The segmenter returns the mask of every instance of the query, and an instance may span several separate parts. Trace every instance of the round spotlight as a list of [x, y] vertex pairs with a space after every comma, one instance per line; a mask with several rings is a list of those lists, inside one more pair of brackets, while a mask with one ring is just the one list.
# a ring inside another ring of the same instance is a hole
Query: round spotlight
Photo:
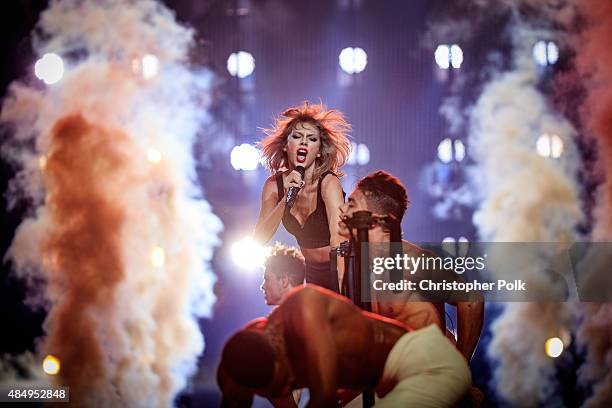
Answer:
[[435, 51], [434, 56], [436, 63], [440, 69], [449, 69], [450, 65], [449, 51], [449, 47], [446, 45], [438, 45]]
[[242, 239], [231, 246], [231, 257], [236, 265], [243, 269], [252, 269], [262, 267], [270, 250], [268, 247], [263, 246], [256, 242], [253, 238], [249, 236]]
[[242, 144], [239, 146], [235, 146], [232, 150], [230, 154], [230, 158], [231, 164], [235, 170], [251, 171], [255, 169], [260, 160], [259, 153], [257, 149], [253, 146], [249, 144]]
[[231, 76], [235, 76], [242, 79], [247, 77], [252, 74], [255, 68], [255, 60], [252, 54], [248, 52], [242, 51], [238, 51], [238, 52], [230, 54], [227, 61], [227, 69]]
[[339, 65], [343, 71], [349, 74], [356, 74], [362, 72], [366, 68], [367, 64], [367, 53], [362, 48], [356, 47], [347, 47], [342, 50], [339, 55]]
[[560, 356], [564, 349], [564, 345], [562, 340], [558, 337], [553, 337], [546, 340], [545, 345], [545, 351], [547, 356], [552, 358], [556, 358]]
[[450, 163], [453, 159], [453, 151], [452, 140], [449, 138], [445, 138], [439, 143], [437, 151], [438, 157], [441, 162], [446, 163]]
[[45, 53], [35, 64], [34, 69], [36, 77], [44, 82], [48, 85], [59, 82], [63, 76], [64, 70], [64, 66], [62, 58], [56, 54], [52, 53]]
[[361, 48], [358, 47], [354, 48], [354, 63], [355, 73], [359, 73], [361, 72], [366, 68], [367, 64], [367, 53]]
[[150, 258], [152, 266], [156, 268], [160, 268], [164, 266], [165, 262], [165, 250], [158, 246], [154, 246], [151, 250]]
[[56, 357], [52, 355], [47, 355], [44, 359], [42, 364], [43, 370], [47, 375], [56, 375], [59, 373], [61, 364], [60, 365], [60, 360]]
[[538, 64], [542, 66], [546, 66], [547, 64], [546, 53], [547, 53], [545, 41], [539, 41], [534, 45], [533, 50], [533, 54], [534, 58]]
[[450, 48], [450, 58], [451, 64], [454, 69], [458, 69], [460, 68], [463, 61], [463, 52], [460, 46], [453, 44]]
[[551, 157], [554, 158], [560, 158], [563, 152], [563, 142], [561, 138], [557, 135], [552, 134], [554, 135], [551, 135]]
[[448, 236], [450, 237], [446, 237], [442, 240], [441, 247], [442, 249], [453, 256], [457, 254], [456, 238], [452, 237]]
[[364, 144], [359, 144], [357, 147], [356, 160], [359, 165], [365, 165], [369, 163], [370, 159], [370, 151], [368, 147]]
[[549, 65], [555, 64], [558, 60], [559, 56], [559, 50], [557, 46], [554, 42], [550, 41], [547, 45], [547, 58]]
[[456, 162], [460, 162], [464, 159], [466, 154], [465, 150], [465, 146], [461, 140], [457, 139], [454, 142], [454, 155]]
[[150, 54], [146, 54], [148, 55], [143, 56], [141, 61], [142, 73], [143, 78], [148, 80], [154, 77], [158, 74], [159, 68], [159, 62], [157, 56]]
[[562, 139], [558, 135], [554, 134], [550, 134], [544, 133], [538, 139], [536, 143], [536, 149], [537, 153], [543, 157], [556, 159], [562, 156], [564, 147]]

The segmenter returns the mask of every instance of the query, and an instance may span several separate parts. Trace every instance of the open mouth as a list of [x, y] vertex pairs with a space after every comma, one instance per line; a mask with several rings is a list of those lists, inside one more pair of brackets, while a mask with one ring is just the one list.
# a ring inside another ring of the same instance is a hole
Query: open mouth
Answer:
[[296, 153], [296, 159], [298, 163], [304, 163], [306, 159], [308, 152], [308, 150], [304, 148], [299, 148]]

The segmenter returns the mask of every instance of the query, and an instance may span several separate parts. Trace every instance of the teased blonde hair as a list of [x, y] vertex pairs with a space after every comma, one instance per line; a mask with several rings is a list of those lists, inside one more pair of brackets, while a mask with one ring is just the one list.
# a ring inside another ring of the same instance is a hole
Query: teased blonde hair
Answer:
[[347, 162], [351, 146], [347, 133], [352, 129], [340, 111], [333, 109], [328, 109], [321, 103], [312, 105], [306, 100], [302, 105], [290, 108], [283, 112], [280, 117], [276, 118], [272, 129], [262, 129], [267, 136], [257, 144], [263, 155], [266, 168], [273, 173], [277, 173], [283, 168], [288, 168], [287, 154], [283, 149], [287, 143], [287, 139], [298, 123], [309, 123], [315, 126], [319, 131], [321, 139], [321, 157], [316, 159], [313, 177], [314, 181], [329, 170], [339, 176], [344, 175], [338, 170]]

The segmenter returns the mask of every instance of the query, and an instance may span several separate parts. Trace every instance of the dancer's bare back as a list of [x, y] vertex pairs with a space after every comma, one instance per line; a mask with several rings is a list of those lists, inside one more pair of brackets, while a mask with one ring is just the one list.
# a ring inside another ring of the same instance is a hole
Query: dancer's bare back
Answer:
[[363, 312], [347, 300], [329, 291], [308, 285], [289, 296], [282, 305], [275, 309], [267, 319], [260, 319], [247, 326], [247, 330], [262, 331], [282, 357], [271, 384], [264, 389], [252, 390], [256, 394], [270, 398], [288, 396], [292, 389], [309, 388], [311, 406], [326, 406], [335, 403], [337, 389], [350, 389], [361, 390], [376, 387], [381, 377], [386, 359], [395, 342], [409, 329], [397, 322], [371, 313]]

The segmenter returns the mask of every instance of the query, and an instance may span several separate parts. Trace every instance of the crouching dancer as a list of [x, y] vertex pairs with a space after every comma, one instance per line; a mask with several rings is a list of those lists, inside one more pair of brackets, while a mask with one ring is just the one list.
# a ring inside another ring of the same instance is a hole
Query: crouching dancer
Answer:
[[295, 406], [290, 396], [292, 389], [307, 388], [311, 391], [308, 407], [324, 407], [337, 406], [338, 401], [336, 393], [338, 389], [359, 390], [374, 390], [381, 399], [376, 402], [377, 407], [413, 406], [418, 407], [452, 407], [463, 397], [471, 383], [470, 372], [465, 360], [435, 324], [415, 331], [394, 320], [360, 310], [346, 299], [322, 288], [307, 285], [294, 291], [266, 318], [255, 320], [230, 338], [224, 348], [217, 378], [223, 396], [222, 407], [247, 407], [251, 405], [254, 393], [267, 398], [276, 406]]

